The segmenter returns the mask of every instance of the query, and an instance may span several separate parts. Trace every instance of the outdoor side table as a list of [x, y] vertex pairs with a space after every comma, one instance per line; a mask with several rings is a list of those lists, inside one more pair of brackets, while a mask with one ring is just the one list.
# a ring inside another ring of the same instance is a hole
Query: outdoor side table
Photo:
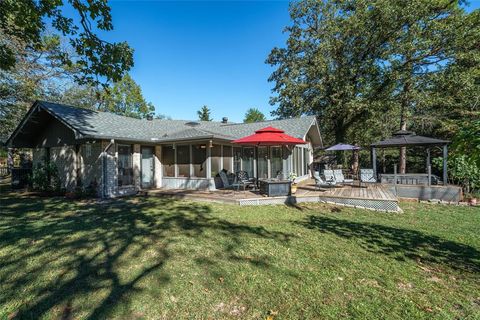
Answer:
[[270, 197], [279, 196], [287, 196], [291, 195], [291, 181], [289, 180], [262, 179], [261, 179], [259, 179], [259, 183], [260, 193], [266, 195]]

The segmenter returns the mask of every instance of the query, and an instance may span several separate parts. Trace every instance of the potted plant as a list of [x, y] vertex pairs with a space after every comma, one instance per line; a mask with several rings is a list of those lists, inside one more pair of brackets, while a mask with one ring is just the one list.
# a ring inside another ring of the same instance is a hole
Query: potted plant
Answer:
[[297, 190], [297, 184], [295, 182], [296, 177], [297, 179], [297, 175], [293, 172], [292, 171], [289, 175], [289, 178], [292, 183], [291, 184], [291, 194], [295, 194]]

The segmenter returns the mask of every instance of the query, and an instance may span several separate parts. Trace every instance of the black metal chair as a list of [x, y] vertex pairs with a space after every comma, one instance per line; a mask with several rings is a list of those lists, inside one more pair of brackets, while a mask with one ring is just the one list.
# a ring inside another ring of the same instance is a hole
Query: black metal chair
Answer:
[[238, 171], [236, 175], [237, 177], [237, 183], [238, 183], [242, 186], [245, 191], [246, 187], [254, 187], [255, 183], [254, 179], [251, 179], [246, 171], [242, 170], [240, 171]]

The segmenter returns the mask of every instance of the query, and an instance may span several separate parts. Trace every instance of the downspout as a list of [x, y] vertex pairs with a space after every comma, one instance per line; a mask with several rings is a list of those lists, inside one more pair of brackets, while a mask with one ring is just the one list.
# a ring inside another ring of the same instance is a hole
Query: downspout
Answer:
[[114, 139], [111, 139], [109, 144], [107, 145], [102, 153], [102, 180], [103, 184], [102, 193], [102, 198], [106, 198], [107, 192], [107, 185], [106, 181], [107, 175], [107, 160], [108, 150], [114, 143]]

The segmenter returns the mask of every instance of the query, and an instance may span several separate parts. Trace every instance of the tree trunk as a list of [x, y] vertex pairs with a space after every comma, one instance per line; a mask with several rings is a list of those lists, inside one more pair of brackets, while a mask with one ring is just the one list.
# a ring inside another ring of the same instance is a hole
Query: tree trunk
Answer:
[[[401, 104], [400, 125], [400, 130], [407, 130], [407, 113], [409, 109], [410, 102], [410, 74], [404, 84], [403, 89]], [[406, 147], [400, 147], [399, 172], [401, 174], [406, 174]]]
[[[400, 174], [405, 174], [406, 172], [406, 147], [401, 147], [400, 150], [400, 159], [399, 168]], [[406, 123], [404, 120], [401, 126], [401, 130], [406, 130]]]
[[353, 151], [352, 160], [352, 169], [354, 176], [358, 172], [359, 162], [359, 150], [355, 150]]
[[[346, 134], [346, 130], [344, 127], [344, 123], [343, 118], [338, 118], [336, 122], [335, 129], [335, 144], [344, 143], [344, 141]], [[340, 164], [344, 165], [345, 159], [345, 154], [346, 153], [338, 151], [340, 152], [336, 152], [336, 156], [335, 157], [338, 162], [337, 165]]]

